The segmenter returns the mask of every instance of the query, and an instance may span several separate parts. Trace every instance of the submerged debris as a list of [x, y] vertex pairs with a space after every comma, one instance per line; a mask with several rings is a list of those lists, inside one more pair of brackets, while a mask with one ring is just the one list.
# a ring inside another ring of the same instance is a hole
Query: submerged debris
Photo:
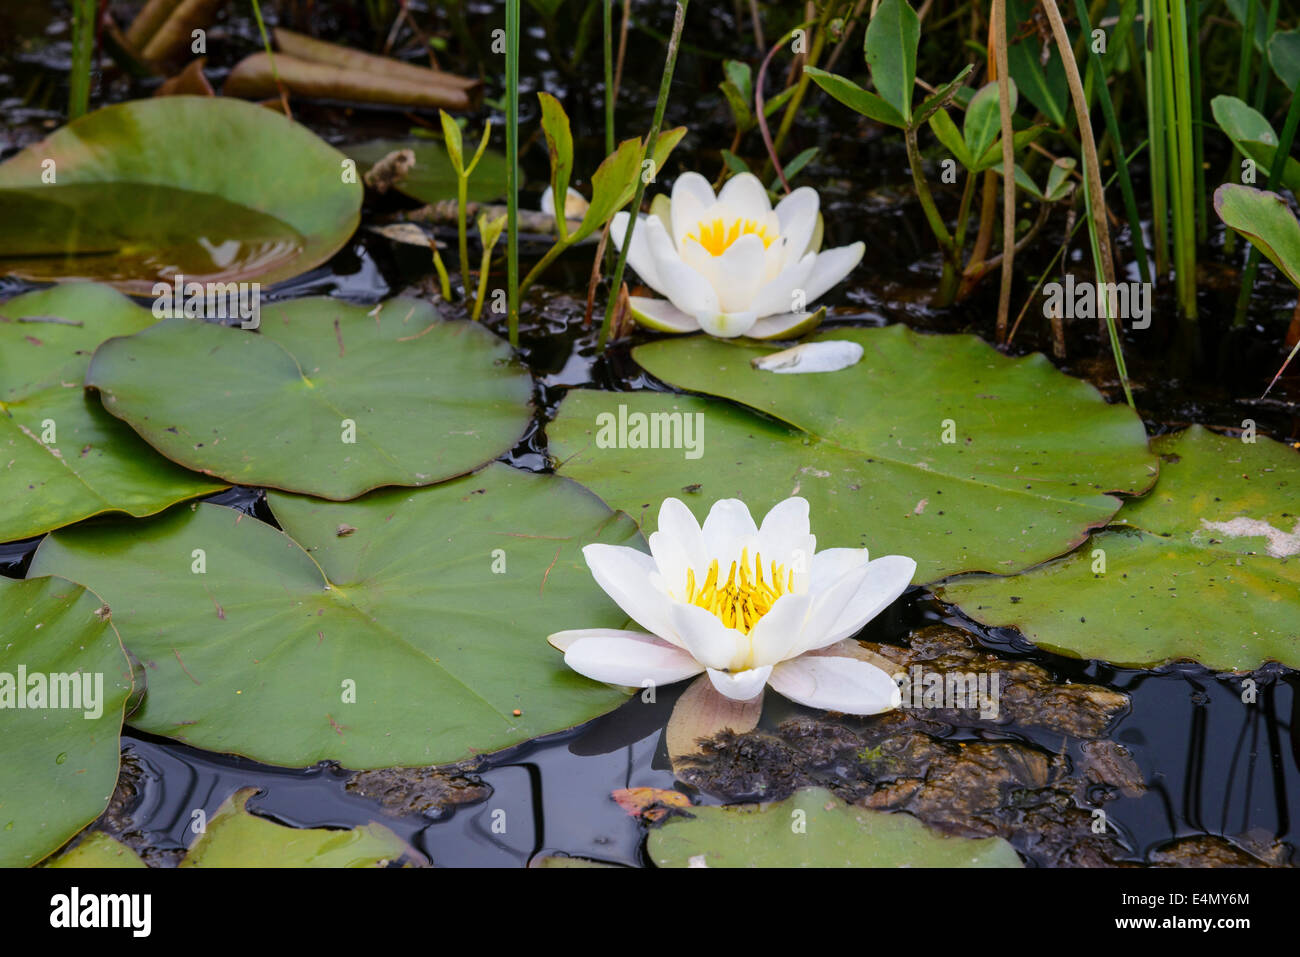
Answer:
[[451, 808], [487, 799], [492, 792], [492, 788], [464, 770], [454, 766], [446, 768], [390, 768], [357, 772], [346, 782], [346, 791], [377, 802], [388, 812], [396, 814], [422, 814], [439, 818]]

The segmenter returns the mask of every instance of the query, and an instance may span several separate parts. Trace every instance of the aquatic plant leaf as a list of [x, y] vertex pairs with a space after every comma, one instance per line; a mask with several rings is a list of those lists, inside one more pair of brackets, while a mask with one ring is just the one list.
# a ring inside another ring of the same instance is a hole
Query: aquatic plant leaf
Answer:
[[132, 670], [103, 602], [84, 587], [58, 577], [32, 577], [20, 582], [0, 577], [0, 700], [4, 709], [0, 751], [4, 782], [0, 795], [0, 867], [31, 866], [53, 852], [104, 811], [115, 787], [119, 758], [119, 740], [125, 706], [132, 689]]
[[1270, 64], [1278, 77], [1289, 90], [1295, 93], [1300, 85], [1300, 28], [1287, 31], [1277, 31], [1268, 41], [1268, 56]]
[[[405, 195], [427, 204], [457, 199], [457, 177], [451, 160], [441, 143], [425, 139], [407, 140], [377, 140], [343, 148], [346, 155], [353, 159], [362, 173], [389, 154], [404, 149], [412, 149], [416, 158], [415, 166], [393, 186]], [[487, 149], [468, 180], [468, 202], [488, 202], [504, 198], [507, 192], [507, 165], [503, 154]]]
[[267, 500], [282, 531], [232, 509], [206, 503], [178, 508], [144, 523], [98, 523], [57, 532], [42, 543], [33, 561], [33, 574], [55, 571], [85, 582], [111, 605], [124, 642], [149, 670], [149, 693], [130, 725], [213, 751], [238, 753], [275, 765], [304, 766], [331, 759], [353, 769], [444, 764], [509, 746], [589, 720], [624, 703], [626, 695], [577, 675], [547, 643], [545, 635], [575, 626], [624, 627], [625, 617], [592, 579], [580, 551], [591, 542], [643, 546], [631, 521], [612, 512], [585, 489], [563, 478], [527, 473], [496, 462], [478, 473], [425, 489], [386, 489], [346, 504], [272, 492]]
[[138, 517], [153, 514], [181, 500], [221, 490], [225, 484], [185, 470], [155, 453], [133, 430], [106, 412], [96, 396], [84, 393], [83, 380], [91, 353], [103, 340], [144, 330], [157, 321], [152, 314], [109, 287], [79, 282], [31, 292], [0, 304], [0, 541], [15, 540], [39, 534], [103, 512], [121, 511]]
[[[1215, 121], [1242, 154], [1252, 160], [1264, 175], [1270, 175], [1279, 143], [1277, 135], [1266, 118], [1240, 99], [1225, 94], [1212, 98], [1211, 107]], [[1300, 163], [1293, 157], [1288, 157], [1283, 172], [1281, 185], [1300, 193]]]
[[1151, 443], [1163, 460], [1159, 483], [1144, 497], [1124, 504], [1111, 527], [1095, 534], [1083, 548], [1058, 561], [1017, 576], [965, 578], [940, 587], [938, 595], [984, 624], [1015, 627], [1043, 648], [1076, 657], [1097, 658], [1124, 665], [1148, 666], [1187, 657], [1215, 669], [1251, 670], [1269, 659], [1300, 667], [1300, 522], [1294, 490], [1300, 485], [1300, 457], [1293, 449], [1264, 437], [1245, 443], [1195, 426], [1185, 432], [1157, 437]]
[[1298, 287], [1300, 287], [1300, 223], [1282, 198], [1275, 193], [1235, 184], [1222, 184], [1214, 194], [1214, 210], [1226, 224], [1246, 237]]
[[111, 105], [79, 118], [0, 165], [0, 271], [35, 280], [70, 278], [102, 280], [130, 293], [151, 294], [154, 284], [179, 272], [192, 281], [279, 281], [299, 274], [327, 260], [344, 245], [358, 224], [363, 187], [346, 173], [345, 157], [310, 131], [271, 110], [225, 97], [168, 96]]
[[824, 788], [801, 789], [786, 800], [767, 804], [691, 808], [691, 818], [675, 817], [650, 832], [648, 852], [658, 867], [962, 867], [1018, 868], [1024, 866], [1013, 847], [1001, 838], [966, 838], [942, 835], [908, 814], [877, 811], [849, 805]]
[[974, 159], [966, 148], [966, 142], [961, 132], [945, 109], [940, 109], [932, 114], [928, 122], [932, 131], [943, 145], [963, 167], [968, 169], [972, 167]]
[[616, 212], [633, 199], [638, 176], [649, 174], [653, 181], [671, 153], [686, 133], [685, 126], [661, 131], [652, 155], [645, 160], [652, 165], [643, 171], [641, 158], [642, 142], [636, 139], [625, 140], [600, 165], [592, 176], [591, 186], [592, 194], [591, 201], [579, 225], [569, 237], [569, 242], [578, 242], [602, 228]]
[[[550, 159], [552, 196], [559, 198], [567, 196], [573, 165], [573, 141], [569, 119], [558, 99], [546, 92], [538, 92], [541, 109], [541, 125], [547, 144]], [[556, 216], [556, 225], [561, 239], [567, 238], [567, 224], [564, 216]]]
[[1058, 48], [1049, 40], [1046, 44], [1046, 63], [1043, 58], [1044, 44], [1033, 25], [1036, 0], [1007, 0], [1008, 62], [1009, 74], [1027, 100], [1045, 114], [1056, 129], [1065, 127], [1070, 104], [1068, 84]]
[[130, 869], [146, 868], [146, 864], [134, 850], [102, 831], [88, 831], [75, 846], [48, 860], [44, 866], [53, 868]]
[[816, 84], [835, 99], [862, 115], [881, 123], [900, 128], [906, 128], [907, 122], [902, 113], [876, 93], [864, 89], [849, 79], [812, 67], [806, 67], [804, 71]]
[[[985, 85], [973, 96], [965, 114], [963, 133], [967, 154], [972, 157], [981, 158], [999, 140], [1000, 126], [1000, 100], [998, 83], [994, 81]], [[1009, 81], [1010, 112], [1014, 114], [1018, 101], [1018, 92], [1013, 79]]]
[[96, 351], [86, 375], [86, 384], [98, 390], [106, 410], [131, 425], [146, 441], [175, 462], [230, 481], [297, 491], [332, 499], [349, 499], [382, 485], [423, 486], [464, 474], [510, 450], [530, 421], [531, 378], [510, 359], [509, 346], [478, 324], [441, 320], [428, 302], [394, 298], [373, 309], [328, 298], [305, 298], [263, 308], [259, 333], [183, 318], [168, 319], [136, 335], [109, 340]]
[[427, 860], [389, 829], [376, 822], [346, 830], [287, 827], [250, 813], [246, 807], [248, 799], [258, 791], [249, 786], [239, 790], [223, 803], [191, 846], [179, 866], [185, 868], [337, 868], [384, 867], [404, 859], [407, 863], [426, 864]]
[[916, 75], [916, 60], [920, 34], [920, 20], [906, 0], [882, 0], [872, 15], [866, 31], [864, 44], [866, 61], [871, 74], [873, 84], [881, 97], [901, 116], [905, 124], [911, 125], [913, 91]]
[[[1107, 404], [1091, 385], [1059, 373], [1043, 355], [1007, 358], [975, 336], [923, 336], [898, 325], [874, 329], [837, 329], [810, 337], [811, 341], [838, 339], [859, 343], [866, 353], [855, 366], [811, 377], [777, 376], [751, 368], [752, 359], [774, 353], [779, 347], [700, 337], [667, 339], [639, 346], [633, 356], [647, 371], [673, 386], [734, 400], [782, 421], [774, 421], [729, 403], [662, 393], [570, 392], [546, 432], [559, 472], [576, 479], [652, 531], [660, 501], [669, 496], [681, 497], [702, 521], [714, 499], [738, 496], [758, 515], [793, 493], [809, 499], [819, 547], [869, 547], [874, 554], [905, 554], [918, 561], [918, 583], [974, 569], [1009, 572], [1033, 566], [1082, 542], [1089, 529], [1107, 523], [1121, 503], [1111, 492], [1138, 493], [1151, 485], [1157, 472], [1140, 419], [1128, 407]], [[695, 449], [627, 448], [636, 436], [627, 428], [617, 448], [620, 417], [631, 423], [632, 413], [691, 413], [702, 426]]]

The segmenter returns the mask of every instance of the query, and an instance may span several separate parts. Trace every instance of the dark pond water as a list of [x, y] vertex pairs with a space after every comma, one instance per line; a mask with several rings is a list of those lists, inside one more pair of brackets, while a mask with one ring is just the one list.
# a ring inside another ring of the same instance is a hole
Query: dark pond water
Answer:
[[[681, 788], [705, 804], [725, 799], [674, 782], [661, 738], [677, 689], [648, 706], [635, 698], [621, 709], [588, 725], [513, 749], [419, 787], [389, 789], [389, 801], [348, 786], [353, 774], [333, 766], [281, 770], [127, 731], [123, 739], [124, 783], [103, 824], [165, 865], [186, 845], [194, 809], [211, 812], [238, 787], [257, 786], [250, 810], [295, 826], [349, 827], [378, 818], [439, 865], [520, 866], [551, 852], [644, 866], [644, 828], [610, 800], [611, 790], [628, 787]], [[924, 625], [947, 624], [1007, 662], [1034, 662], [1058, 684], [1096, 685], [1129, 695], [1129, 705], [1111, 722], [1106, 738], [1125, 747], [1146, 786], [1139, 794], [1084, 792], [1074, 803], [1085, 810], [1103, 803], [1118, 844], [1113, 859], [1139, 862], [1178, 839], [1222, 834], [1272, 860], [1287, 860], [1298, 840], [1292, 810], [1300, 811], [1300, 674], [1276, 667], [1260, 671], [1258, 706], [1241, 706], [1242, 676], [1217, 675], [1190, 663], [1144, 672], [1067, 659], [1033, 649], [1015, 633], [982, 628], [942, 607], [923, 589], [913, 589], [862, 637], [899, 646]], [[989, 282], [958, 308], [934, 311], [926, 303], [937, 276], [937, 260], [910, 192], [901, 143], [847, 121], [839, 111], [822, 110], [796, 131], [798, 143], [822, 148], [802, 179], [821, 191], [830, 244], [866, 237], [871, 251], [850, 282], [830, 296], [832, 324], [875, 325], [897, 322], [936, 332], [974, 331], [992, 339], [997, 283]], [[1253, 417], [1263, 433], [1294, 442], [1299, 426], [1296, 377], [1284, 381], [1267, 401], [1257, 399], [1282, 357], [1281, 338], [1296, 294], [1268, 267], [1247, 327], [1227, 328], [1236, 291], [1231, 270], [1218, 263], [1219, 234], [1205, 255], [1201, 326], [1192, 334], [1175, 321], [1165, 288], [1151, 330], [1127, 333], [1125, 344], [1140, 410], [1152, 434], [1194, 423], [1230, 429]], [[596, 357], [593, 331], [582, 324], [590, 248], [567, 254], [528, 300], [521, 353], [535, 377], [538, 418], [507, 461], [524, 469], [549, 469], [544, 426], [568, 387], [663, 388], [635, 367], [627, 341]], [[68, 54], [65, 5], [0, 4], [0, 159], [59, 123]], [[716, 90], [721, 51], [753, 60], [747, 35], [733, 29], [730, 4], [697, 4], [693, 8], [667, 121], [692, 127], [666, 175], [688, 167], [716, 173], [719, 147], [730, 143], [725, 107]], [[323, 294], [366, 304], [431, 282], [426, 258], [363, 230], [327, 264], [268, 291], [271, 300]], [[557, 66], [554, 41], [535, 29], [524, 47], [523, 123], [532, 121], [537, 88], [562, 96], [579, 136], [578, 170], [593, 169], [602, 151], [598, 52], [593, 45], [574, 70]], [[632, 33], [619, 121], [626, 136], [647, 126], [662, 60], [658, 39], [669, 27], [669, 4], [639, 4], [642, 29]], [[296, 116], [334, 144], [400, 135], [429, 116], [302, 103]], [[1008, 741], [1075, 766], [1084, 762], [1080, 741], [1040, 727], [957, 722], [929, 732], [938, 742]], [[1119, 385], [1094, 328], [1070, 327], [1064, 371], [1087, 378], [1115, 401]], [[234, 14], [210, 33], [213, 85], [238, 58], [258, 48], [254, 26]], [[1018, 262], [1017, 306], [1064, 237], [1059, 221]], [[314, 5], [312, 31], [324, 37], [370, 37], [338, 4]], [[0, 544], [0, 574], [22, 576], [38, 541]], [[535, 144], [525, 154], [526, 202], [534, 202], [545, 180], [545, 150]], [[233, 489], [212, 499], [271, 521], [257, 489]], [[1031, 311], [1013, 351], [1050, 350], [1050, 339]], [[498, 25], [495, 5], [470, 3], [469, 23], [479, 38]], [[813, 718], [812, 712], [784, 704], [770, 707], [762, 726], [775, 733], [784, 721]], [[1053, 860], [1030, 833], [1007, 832], [1031, 864]], [[111, 101], [148, 92], [123, 78], [107, 78], [105, 92]], [[850, 771], [831, 766], [818, 771], [822, 783], [855, 785]], [[1071, 268], [1085, 269], [1086, 247], [1077, 241], [1066, 255]], [[0, 299], [32, 287], [0, 279]], [[388, 199], [367, 212], [368, 221], [401, 203]], [[492, 826], [500, 810], [507, 812], [505, 834]], [[499, 81], [489, 80], [489, 98], [500, 94]], [[956, 194], [939, 199], [955, 209]], [[525, 245], [525, 260], [541, 252]]]

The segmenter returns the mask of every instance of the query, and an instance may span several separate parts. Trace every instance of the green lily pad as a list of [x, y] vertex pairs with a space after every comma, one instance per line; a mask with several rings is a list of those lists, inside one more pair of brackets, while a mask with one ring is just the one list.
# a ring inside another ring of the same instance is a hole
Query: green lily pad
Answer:
[[113, 792], [118, 772], [120, 734], [126, 702], [132, 688], [131, 668], [102, 602], [85, 588], [59, 577], [34, 577], [20, 582], [0, 578], [0, 706], [3, 724], [0, 746], [4, 785], [0, 792], [0, 867], [31, 866], [54, 851], [103, 812]]
[[824, 788], [800, 790], [786, 800], [767, 804], [693, 808], [691, 818], [674, 818], [650, 833], [648, 847], [650, 856], [659, 867], [932, 867], [955, 868], [977, 867], [1016, 868], [1024, 866], [1015, 850], [1002, 838], [969, 839], [938, 834], [910, 815], [870, 810], [847, 804]]
[[85, 834], [75, 846], [48, 861], [45, 866], [53, 868], [136, 869], [148, 867], [134, 850], [102, 831], [92, 831]]
[[[427, 205], [457, 198], [457, 176], [444, 146], [436, 141], [425, 139], [407, 140], [380, 140], [344, 147], [348, 156], [355, 160], [362, 174], [391, 152], [406, 149], [412, 150], [416, 158], [415, 166], [394, 186], [398, 191]], [[489, 202], [503, 199], [507, 193], [507, 163], [503, 153], [486, 149], [468, 182], [468, 202]], [[475, 140], [481, 132], [470, 130], [470, 137]]]
[[104, 411], [97, 397], [85, 394], [82, 383], [91, 352], [106, 338], [143, 331], [156, 321], [151, 313], [108, 287], [91, 284], [69, 284], [24, 294], [0, 305], [0, 542], [34, 536], [102, 512], [121, 511], [138, 517], [154, 514], [179, 501], [219, 490], [225, 485], [187, 471], [157, 455], [134, 431]]
[[342, 154], [302, 126], [257, 105], [226, 97], [174, 96], [120, 103], [86, 114], [0, 165], [0, 270], [30, 279], [82, 278], [106, 281], [125, 291], [150, 295], [155, 282], [180, 274], [193, 281], [277, 281], [295, 276], [327, 260], [344, 245], [358, 224], [363, 189]]
[[[697, 337], [660, 341], [636, 348], [634, 356], [649, 372], [676, 386], [734, 399], [782, 421], [774, 421], [727, 403], [660, 393], [572, 392], [547, 430], [558, 469], [652, 529], [660, 501], [669, 495], [682, 498], [702, 520], [715, 499], [740, 496], [757, 515], [793, 493], [809, 498], [819, 546], [869, 547], [874, 554], [901, 553], [917, 560], [919, 583], [970, 570], [1017, 571], [1061, 554], [1083, 541], [1089, 529], [1107, 523], [1121, 504], [1113, 492], [1137, 493], [1150, 486], [1158, 472], [1140, 420], [1128, 407], [1108, 405], [1090, 385], [1061, 374], [1041, 355], [1010, 359], [973, 336], [927, 336], [896, 326], [880, 329], [839, 329], [811, 338], [860, 342], [866, 353], [858, 364], [830, 374], [782, 375], [754, 370], [750, 360], [774, 352], [772, 347]], [[601, 434], [600, 423], [617, 422], [622, 405], [627, 413], [687, 413], [703, 426], [699, 449], [605, 448], [616, 435]]]
[[249, 813], [245, 804], [258, 789], [249, 787], [238, 791], [224, 802], [192, 845], [179, 866], [185, 868], [340, 868], [383, 867], [404, 858], [419, 864], [426, 863], [423, 857], [389, 829], [375, 822], [347, 830], [317, 828], [303, 829], [283, 826]]
[[1085, 547], [1059, 561], [1015, 577], [963, 579], [937, 589], [940, 597], [984, 624], [1015, 627], [1041, 647], [1072, 656], [1101, 659], [1129, 666], [1148, 666], [1188, 657], [1217, 670], [1252, 670], [1268, 659], [1300, 668], [1300, 456], [1287, 446], [1260, 436], [1252, 444], [1197, 428], [1151, 440], [1163, 460], [1159, 484], [1146, 497], [1126, 504], [1116, 516], [1116, 526], [1094, 535]]
[[581, 677], [546, 642], [547, 634], [573, 627], [622, 627], [626, 619], [593, 580], [579, 550], [590, 542], [636, 544], [636, 527], [572, 482], [495, 463], [479, 473], [421, 490], [387, 489], [346, 504], [272, 493], [268, 501], [284, 532], [228, 508], [206, 503], [180, 507], [145, 523], [98, 524], [59, 531], [43, 541], [33, 561], [33, 575], [55, 570], [91, 586], [111, 604], [125, 643], [149, 669], [149, 694], [130, 724], [210, 750], [240, 753], [273, 765], [300, 766], [331, 759], [353, 769], [441, 764], [509, 746], [589, 720], [623, 703], [625, 694]]
[[382, 485], [422, 486], [464, 474], [511, 449], [531, 420], [531, 378], [511, 360], [508, 346], [479, 324], [441, 320], [428, 302], [395, 298], [374, 309], [311, 297], [264, 308], [259, 333], [182, 318], [168, 319], [140, 333], [104, 343], [92, 358], [85, 383], [99, 390], [106, 410], [130, 424], [146, 441], [176, 463], [235, 482], [297, 491], [332, 499], [349, 499]]

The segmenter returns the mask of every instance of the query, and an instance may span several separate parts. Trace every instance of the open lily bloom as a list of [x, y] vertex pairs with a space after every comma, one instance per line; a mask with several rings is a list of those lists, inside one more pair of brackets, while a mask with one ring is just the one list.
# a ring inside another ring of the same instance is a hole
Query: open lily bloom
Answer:
[[[799, 335], [816, 325], [821, 316], [811, 306], [858, 265], [865, 251], [862, 241], [818, 253], [814, 239], [819, 213], [819, 195], [811, 187], [799, 187], [773, 207], [760, 180], [748, 172], [729, 179], [716, 196], [704, 176], [690, 171], [676, 179], [667, 216], [650, 215], [639, 218], [627, 259], [644, 283], [667, 298], [630, 297], [632, 312], [639, 322], [658, 331], [685, 333], [701, 329], [713, 336], [728, 338], [745, 335], [762, 339]], [[611, 220], [611, 240], [621, 249], [630, 217], [622, 211]]]
[[565, 662], [582, 675], [611, 684], [639, 687], [670, 684], [706, 672], [715, 691], [735, 701], [752, 701], [768, 686], [790, 699], [811, 707], [856, 714], [872, 714], [898, 707], [901, 693], [889, 674], [866, 661], [825, 652], [853, 635], [904, 592], [916, 569], [915, 561], [900, 555], [869, 560], [866, 549], [836, 548], [815, 552], [816, 538], [810, 531], [808, 502], [795, 496], [776, 505], [757, 528], [744, 503], [734, 499], [716, 501], [702, 527], [683, 503], [670, 497], [660, 508], [657, 531], [649, 537], [650, 555], [629, 547], [592, 544], [583, 553], [596, 581], [645, 632], [602, 629], [567, 631], [550, 636], [550, 642], [565, 653]]

